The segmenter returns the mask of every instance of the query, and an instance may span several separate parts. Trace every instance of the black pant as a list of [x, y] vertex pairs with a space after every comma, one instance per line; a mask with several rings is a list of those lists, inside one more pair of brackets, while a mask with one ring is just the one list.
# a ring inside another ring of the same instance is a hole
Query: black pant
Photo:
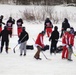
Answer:
[[6, 49], [5, 47], [6, 51], [7, 53], [8, 51], [8, 49], [9, 41], [6, 41], [2, 40], [1, 43], [1, 53], [3, 50], [4, 42], [5, 44]]
[[52, 39], [51, 44], [50, 53], [54, 53], [56, 51], [57, 47], [57, 41], [53, 40]]

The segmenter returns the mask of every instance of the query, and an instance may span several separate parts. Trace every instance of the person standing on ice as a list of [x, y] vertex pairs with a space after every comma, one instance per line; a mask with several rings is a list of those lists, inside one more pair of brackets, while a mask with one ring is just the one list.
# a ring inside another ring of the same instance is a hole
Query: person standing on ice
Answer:
[[24, 56], [26, 56], [26, 48], [27, 42], [29, 38], [29, 36], [28, 32], [25, 31], [25, 27], [22, 27], [22, 31], [19, 37], [18, 43], [20, 44], [20, 55], [21, 57], [24, 50]]
[[74, 36], [75, 38], [74, 28], [72, 27], [71, 26], [70, 30], [69, 34], [70, 32], [69, 37], [68, 41], [69, 39], [68, 51], [68, 60], [71, 61], [72, 61], [71, 57], [73, 52], [73, 48], [72, 48], [74, 45]]
[[[6, 24], [7, 28], [8, 31], [12, 32], [13, 30], [13, 24], [15, 24], [15, 20], [11, 17], [10, 16]], [[12, 36], [12, 35], [13, 34], [9, 35]]]
[[34, 56], [35, 59], [40, 59], [41, 60], [40, 56], [40, 52], [43, 47], [44, 49], [43, 37], [44, 39], [45, 31], [41, 31], [43, 32], [39, 33], [35, 42], [35, 46], [37, 47], [37, 51]]
[[59, 37], [58, 27], [56, 26], [55, 25], [54, 30], [51, 35], [49, 39], [49, 42], [51, 39], [51, 43], [50, 54], [55, 53], [56, 55], [57, 44]]
[[4, 26], [4, 30], [1, 31], [0, 36], [1, 38], [2, 36], [1, 41], [1, 48], [0, 53], [2, 53], [4, 44], [5, 42], [5, 48], [6, 46], [5, 50], [6, 48], [6, 53], [8, 53], [9, 40], [9, 35], [12, 33], [8, 31], [6, 26]]
[[67, 18], [64, 18], [64, 22], [63, 20], [62, 25], [61, 33], [60, 37], [62, 37], [63, 33], [65, 32], [67, 28], [70, 28], [70, 25]]
[[21, 32], [22, 32], [22, 28], [23, 20], [21, 18], [17, 20], [17, 26], [18, 38]]
[[70, 32], [70, 28], [67, 28], [67, 29], [64, 33], [62, 37], [62, 43], [63, 47], [62, 54], [62, 59], [68, 59], [68, 51], [69, 39]]
[[2, 22], [4, 16], [2, 14], [0, 17], [0, 33], [2, 30], [2, 24], [6, 25], [5, 24], [4, 22]]
[[47, 34], [47, 37], [51, 37], [50, 36], [52, 32], [53, 25], [49, 18], [46, 18], [44, 25], [44, 30]]

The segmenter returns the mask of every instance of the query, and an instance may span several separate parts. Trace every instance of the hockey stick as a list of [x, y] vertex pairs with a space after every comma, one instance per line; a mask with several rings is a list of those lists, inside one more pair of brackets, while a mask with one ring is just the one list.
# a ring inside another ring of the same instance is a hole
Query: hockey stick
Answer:
[[[15, 52], [15, 48], [20, 44], [17, 44], [13, 49], [14, 54]], [[27, 34], [21, 39], [20, 43], [24, 38], [25, 38]]]
[[[47, 60], [52, 60], [48, 58], [47, 58], [45, 54], [44, 54], [42, 50], [41, 52]], [[34, 42], [35, 42], [34, 38], [32, 38]]]
[[47, 58], [45, 54], [44, 55], [43, 51], [41, 51], [44, 56], [47, 60], [52, 60], [48, 58]]
[[76, 58], [76, 55], [73, 51], [73, 54]]

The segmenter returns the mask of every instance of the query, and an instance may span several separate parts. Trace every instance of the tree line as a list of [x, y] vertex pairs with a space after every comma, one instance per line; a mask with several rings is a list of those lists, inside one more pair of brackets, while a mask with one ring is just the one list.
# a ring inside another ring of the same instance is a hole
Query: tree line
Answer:
[[72, 3], [76, 3], [76, 0], [0, 0], [0, 3], [3, 4], [9, 4], [22, 5], [54, 5], [67, 3], [66, 4]]

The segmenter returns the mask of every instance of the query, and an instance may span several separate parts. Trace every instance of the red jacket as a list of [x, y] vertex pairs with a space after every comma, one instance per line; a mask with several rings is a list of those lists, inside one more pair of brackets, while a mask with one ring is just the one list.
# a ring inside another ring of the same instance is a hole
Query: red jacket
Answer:
[[44, 35], [40, 33], [37, 37], [36, 42], [35, 40], [35, 45], [37, 46], [41, 46], [39, 47], [44, 48], [43, 39], [43, 37]]
[[74, 35], [70, 33], [66, 32], [65, 32], [62, 37], [62, 43], [65, 45], [72, 45], [73, 47], [74, 43]]
[[62, 37], [62, 42], [64, 45], [68, 45], [69, 43], [69, 39], [68, 41], [69, 37], [69, 32], [65, 32]]
[[73, 46], [74, 46], [74, 34], [70, 34], [69, 37], [69, 44]]

